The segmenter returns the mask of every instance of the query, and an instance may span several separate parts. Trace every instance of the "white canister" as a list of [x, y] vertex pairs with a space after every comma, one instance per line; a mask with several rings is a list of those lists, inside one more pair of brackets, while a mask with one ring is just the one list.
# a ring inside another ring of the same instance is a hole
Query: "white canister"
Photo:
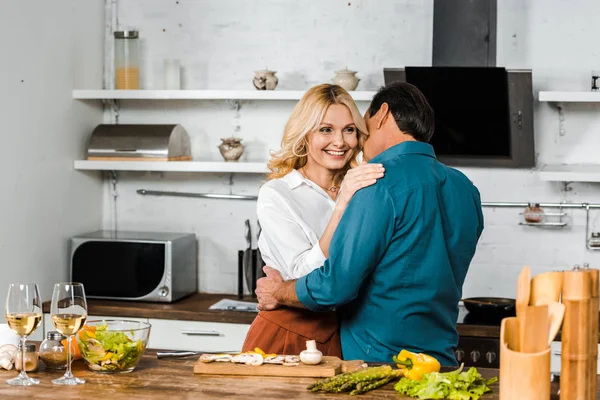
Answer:
[[349, 70], [348, 71], [347, 66], [344, 70], [340, 70], [335, 72], [336, 76], [333, 78], [333, 83], [340, 86], [348, 91], [352, 91], [356, 89], [360, 80], [359, 78], [354, 75], [358, 72]]
[[177, 59], [165, 59], [164, 64], [164, 88], [168, 90], [177, 90], [181, 89], [180, 66], [180, 61]]
[[6, 344], [12, 344], [16, 346], [18, 345], [19, 341], [19, 337], [15, 333], [11, 331], [7, 324], [0, 324], [0, 346]]

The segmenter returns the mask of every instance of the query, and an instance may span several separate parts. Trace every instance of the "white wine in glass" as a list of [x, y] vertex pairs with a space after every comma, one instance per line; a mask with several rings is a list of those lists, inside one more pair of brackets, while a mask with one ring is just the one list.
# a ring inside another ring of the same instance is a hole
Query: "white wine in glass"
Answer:
[[[38, 287], [35, 283], [16, 283], [11, 285], [10, 283], [5, 308], [5, 317], [9, 327], [13, 332], [21, 337], [21, 351], [18, 357], [21, 357], [21, 366], [25, 366], [24, 357], [26, 337], [35, 331], [41, 322], [42, 316], [41, 300]], [[9, 385], [27, 386], [39, 384], [39, 380], [31, 378], [25, 373], [25, 368], [21, 368], [20, 374], [15, 378], [6, 381]]]
[[83, 326], [87, 318], [87, 305], [84, 288], [81, 283], [75, 283], [68, 282], [55, 284], [51, 304], [51, 317], [56, 330], [67, 337], [67, 370], [62, 378], [53, 380], [52, 383], [59, 385], [76, 385], [85, 383], [85, 380], [73, 376], [71, 369], [71, 349], [72, 338]]

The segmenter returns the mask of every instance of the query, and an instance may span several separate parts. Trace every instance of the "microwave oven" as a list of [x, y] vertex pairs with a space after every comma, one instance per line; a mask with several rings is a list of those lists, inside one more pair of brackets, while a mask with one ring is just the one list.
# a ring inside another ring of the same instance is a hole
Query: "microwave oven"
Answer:
[[73, 237], [70, 242], [70, 261], [71, 281], [83, 283], [87, 298], [93, 298], [158, 302], [172, 302], [197, 291], [198, 280], [196, 235], [189, 233], [115, 231], [97, 231]]

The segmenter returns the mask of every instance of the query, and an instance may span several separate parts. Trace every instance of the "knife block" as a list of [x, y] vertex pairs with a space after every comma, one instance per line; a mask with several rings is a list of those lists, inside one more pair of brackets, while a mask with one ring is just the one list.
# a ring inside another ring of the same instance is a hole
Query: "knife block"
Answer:
[[[244, 288], [245, 284], [244, 281], [247, 280], [251, 297], [256, 297], [255, 292], [257, 280], [265, 276], [262, 268], [265, 264], [260, 254], [260, 250], [255, 249], [238, 250], [238, 291], [237, 295], [238, 299], [242, 299], [244, 296]], [[246, 256], [246, 252], [249, 252], [249, 257]], [[250, 266], [246, 261], [250, 260]]]

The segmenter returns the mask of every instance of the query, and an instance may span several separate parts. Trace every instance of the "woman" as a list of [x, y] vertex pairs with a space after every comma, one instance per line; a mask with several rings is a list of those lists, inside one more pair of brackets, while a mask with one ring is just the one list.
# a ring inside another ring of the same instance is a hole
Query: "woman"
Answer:
[[[258, 243], [263, 258], [266, 264], [278, 270], [286, 280], [299, 278], [322, 266], [328, 255], [330, 241], [349, 201], [357, 190], [373, 184], [384, 175], [382, 164], [363, 164], [359, 166], [355, 157], [361, 150], [367, 134], [366, 126], [352, 98], [344, 89], [337, 85], [323, 84], [311, 88], [296, 105], [285, 127], [281, 150], [273, 154], [268, 166], [270, 170], [269, 181], [260, 188], [257, 205], [257, 213], [262, 230]], [[316, 339], [318, 348], [326, 355], [341, 357], [338, 323], [335, 313], [314, 313], [307, 310], [293, 309], [281, 309], [273, 311], [260, 312], [251, 326], [243, 347], [244, 352], [258, 347], [268, 353], [287, 354], [299, 354], [306, 346], [306, 340]]]

